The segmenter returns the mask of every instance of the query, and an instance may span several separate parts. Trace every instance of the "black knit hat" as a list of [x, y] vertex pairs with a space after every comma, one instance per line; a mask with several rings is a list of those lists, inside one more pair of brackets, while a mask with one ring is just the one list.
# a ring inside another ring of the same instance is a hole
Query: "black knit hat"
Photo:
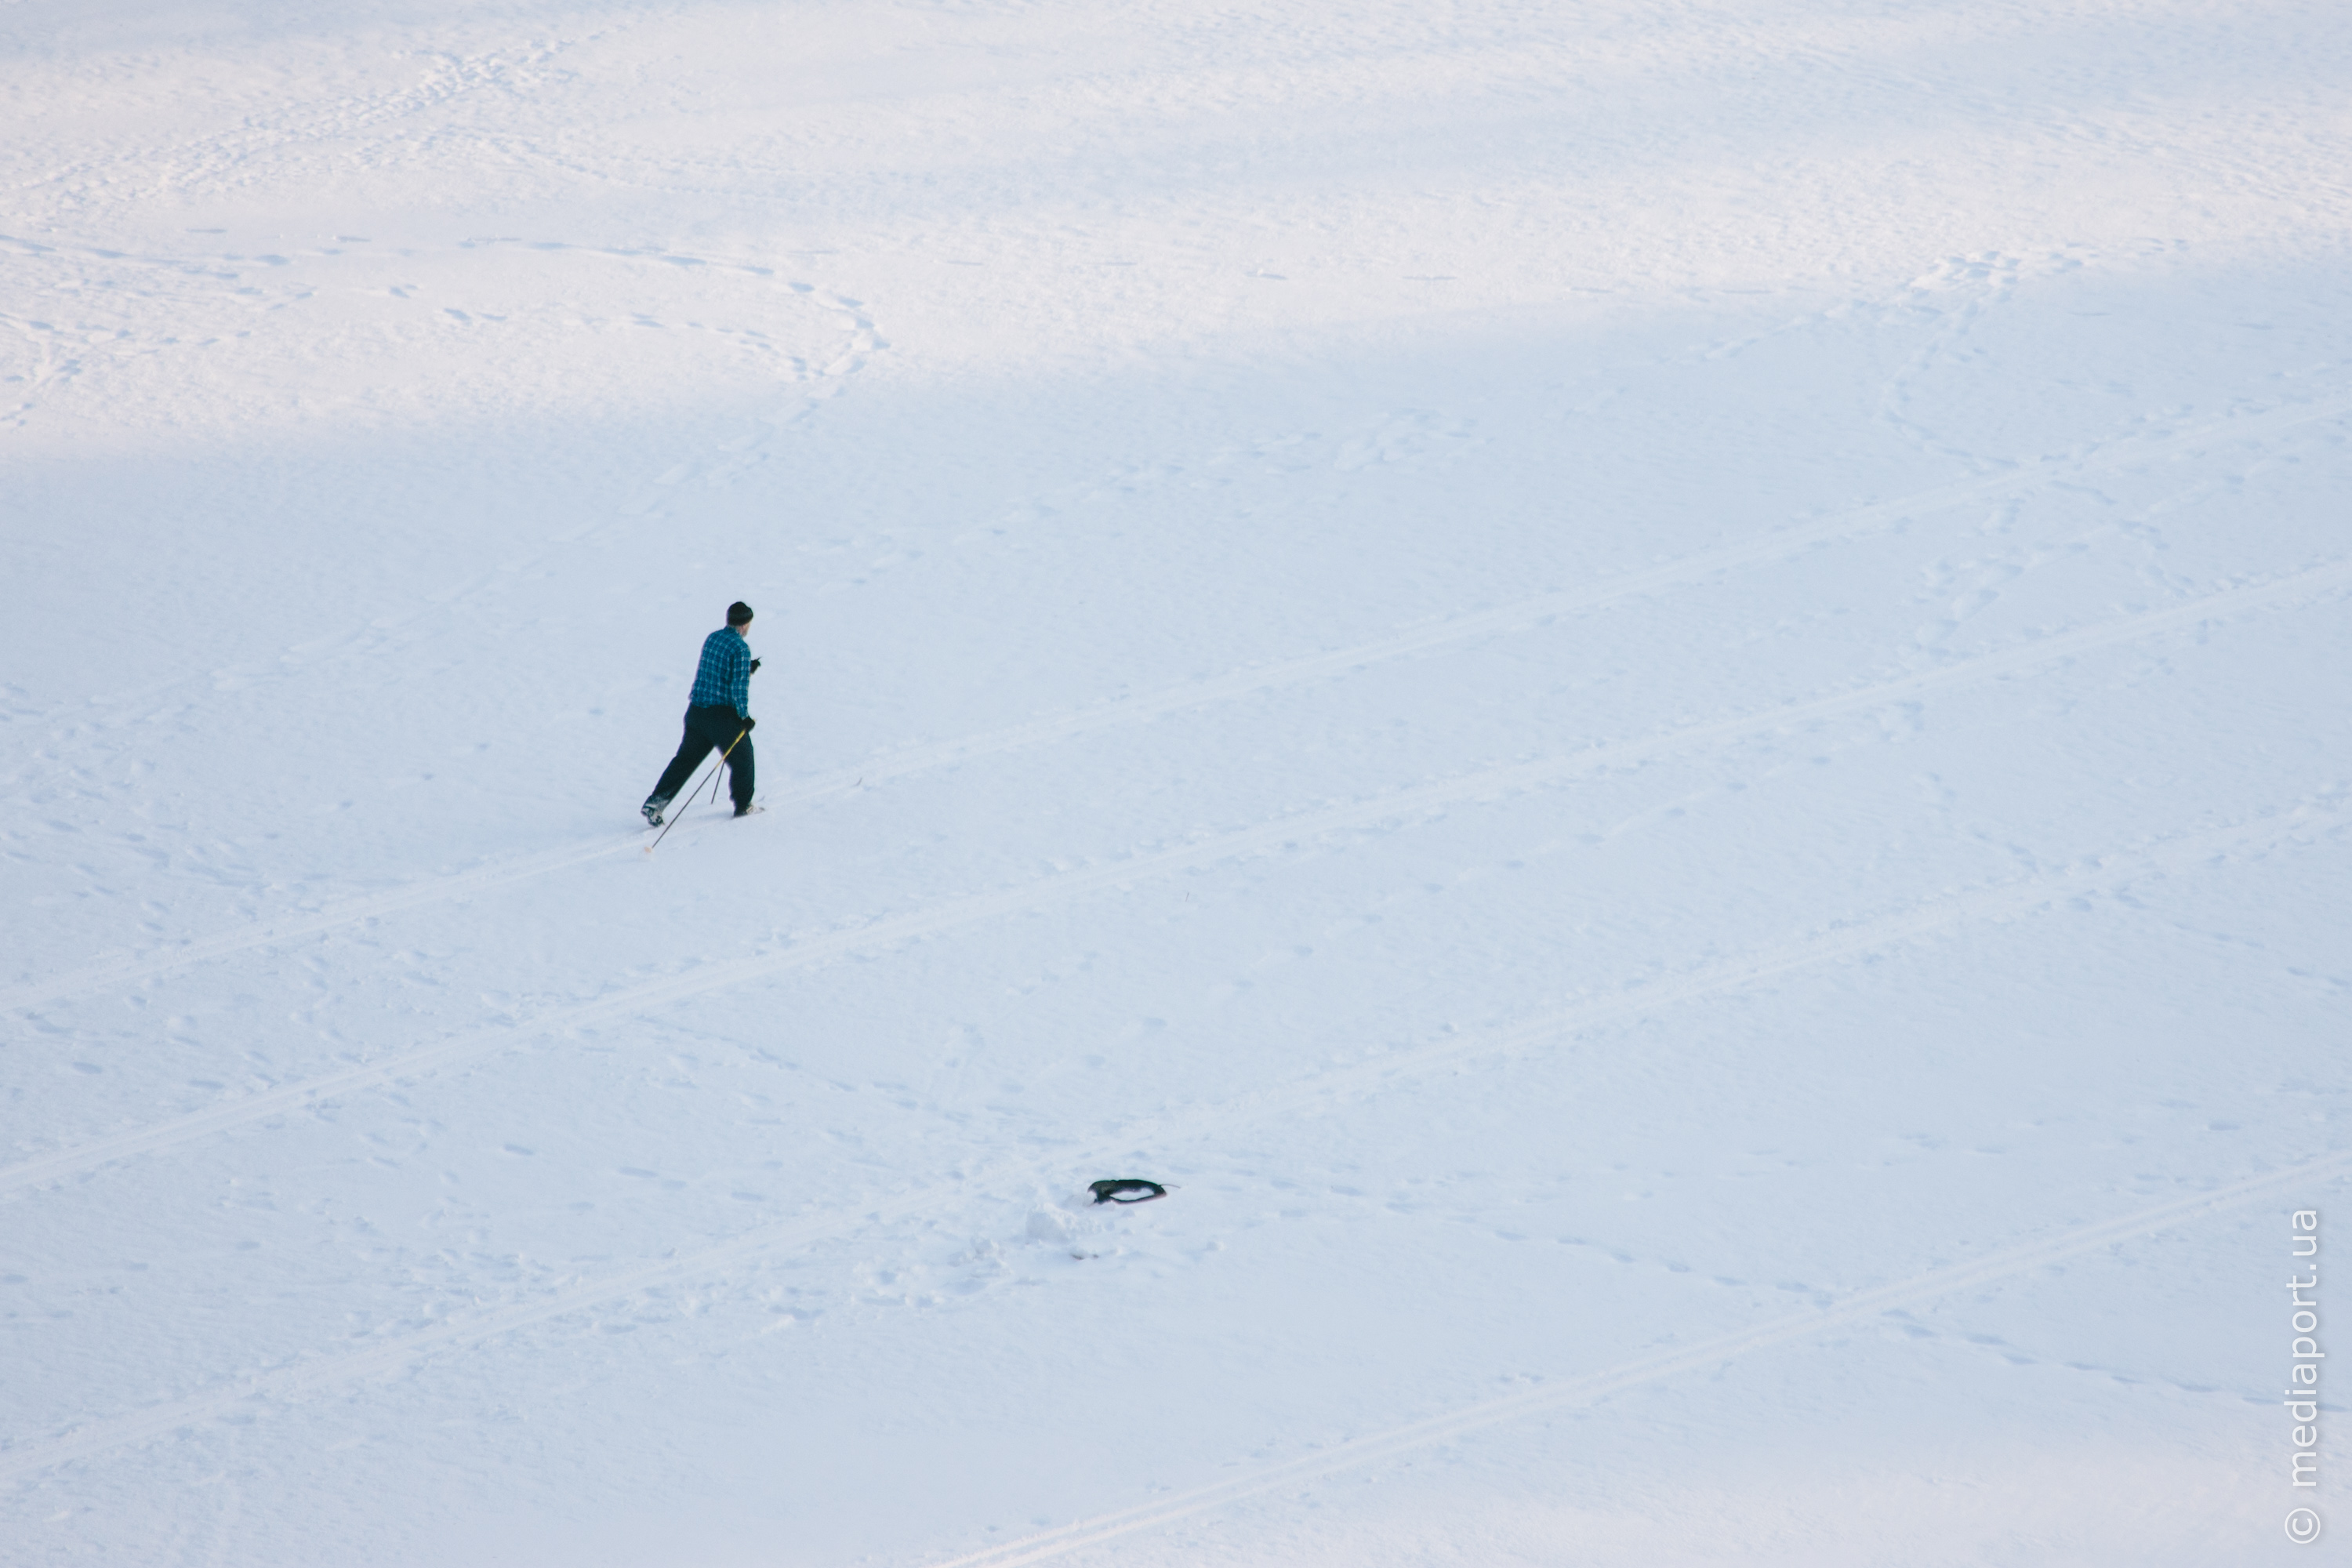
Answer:
[[739, 601], [730, 605], [727, 614], [727, 621], [730, 626], [740, 626], [749, 624], [753, 617], [753, 612], [747, 604]]

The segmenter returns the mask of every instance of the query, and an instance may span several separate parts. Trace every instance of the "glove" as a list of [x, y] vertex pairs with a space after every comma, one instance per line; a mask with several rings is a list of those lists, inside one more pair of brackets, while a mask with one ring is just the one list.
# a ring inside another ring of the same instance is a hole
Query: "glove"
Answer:
[[756, 673], [760, 668], [761, 661], [756, 658], [751, 662], [750, 668], [750, 673]]
[[748, 732], [756, 726], [756, 720], [747, 716], [742, 719], [741, 727], [743, 731]]

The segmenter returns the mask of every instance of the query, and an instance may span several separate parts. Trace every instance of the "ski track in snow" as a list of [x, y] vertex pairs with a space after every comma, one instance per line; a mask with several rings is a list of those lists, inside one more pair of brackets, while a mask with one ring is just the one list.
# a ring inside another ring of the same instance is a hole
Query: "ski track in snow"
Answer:
[[[2259, 439], [2352, 413], [2349, 398], [2291, 404], [2146, 438], [2123, 438], [2085, 456], [1937, 487], [1574, 589], [1561, 590], [1437, 622], [1360, 645], [1249, 669], [890, 754], [762, 795], [770, 806], [804, 804], [867, 781], [883, 782], [1307, 682], [1487, 636], [1529, 629], [1548, 620], [1785, 559], [1811, 546], [1865, 534], [1896, 522], [2098, 472], [2173, 458], [2214, 442]], [[637, 847], [643, 836], [634, 834], [586, 846], [569, 846], [542, 854], [232, 929], [164, 952], [108, 960], [0, 993], [0, 1012], [20, 1011], [90, 990], [149, 979], [184, 967], [552, 873]], [[443, 609], [487, 579], [478, 578], [435, 601]], [[858, 318], [858, 332], [870, 339], [871, 323]], [[522, 569], [518, 562], [492, 575]], [[353, 651], [374, 651], [381, 640]]]
[[[0, 1479], [22, 1476], [181, 1432], [212, 1419], [397, 1370], [445, 1348], [473, 1344], [728, 1266], [849, 1235], [953, 1204], [991, 1184], [1090, 1163], [1380, 1089], [1470, 1058], [1499, 1058], [1588, 1029], [1904, 942], [1961, 922], [2014, 917], [2189, 864], [2255, 855], [2284, 842], [2343, 827], [2347, 812], [2334, 801], [2302, 804], [2249, 823], [2235, 824], [1977, 891], [1601, 997], [1505, 1029], [1449, 1037], [1312, 1074], [1300, 1080], [1127, 1124], [1100, 1140], [929, 1178], [908, 1191], [824, 1215], [755, 1228], [714, 1245], [559, 1290], [541, 1299], [394, 1336], [359, 1351], [320, 1357], [244, 1378], [229, 1386], [41, 1439], [16, 1439], [0, 1447]], [[1339, 1446], [1284, 1465], [960, 1559], [943, 1568], [1030, 1562], [1499, 1421], [1584, 1401], [1901, 1305], [1985, 1282], [2240, 1203], [2294, 1180], [2315, 1180], [2352, 1163], [2351, 1152], [2323, 1158], [1849, 1298], [1842, 1303]]]
[[1461, 802], [1504, 795], [1697, 747], [1728, 742], [1874, 707], [1914, 695], [2019, 672], [2075, 655], [2290, 599], [2328, 593], [2352, 581], [2352, 560], [2341, 560], [2266, 584], [2209, 595], [2165, 610], [2142, 613], [1855, 690], [1413, 787], [1377, 798], [1288, 816], [1196, 843], [1132, 855], [1090, 868], [794, 941], [779, 951], [703, 965], [518, 1023], [461, 1032], [439, 1042], [0, 1169], [0, 1194], [41, 1185], [122, 1159], [155, 1152], [352, 1092], [490, 1055], [526, 1040], [645, 1012], [667, 1004], [816, 964], [852, 952], [887, 947], [1171, 872], [1253, 854], [1283, 850], [1329, 834], [1425, 815]]

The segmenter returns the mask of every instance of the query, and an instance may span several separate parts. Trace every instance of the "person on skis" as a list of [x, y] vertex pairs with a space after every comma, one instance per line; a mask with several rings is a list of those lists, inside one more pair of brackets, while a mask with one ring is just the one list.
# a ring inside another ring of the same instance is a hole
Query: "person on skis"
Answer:
[[705, 637], [686, 716], [681, 744], [640, 810], [650, 825], [661, 826], [670, 802], [705, 756], [714, 750], [721, 751], [728, 766], [735, 816], [741, 817], [753, 811], [754, 760], [750, 733], [756, 721], [748, 714], [748, 679], [761, 662], [749, 654], [747, 629], [754, 612], [740, 600], [727, 609], [727, 626]]

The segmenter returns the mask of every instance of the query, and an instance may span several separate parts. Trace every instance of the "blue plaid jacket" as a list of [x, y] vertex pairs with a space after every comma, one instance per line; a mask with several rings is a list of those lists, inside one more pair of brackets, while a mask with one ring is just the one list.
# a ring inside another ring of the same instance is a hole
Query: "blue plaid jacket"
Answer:
[[699, 663], [689, 702], [698, 707], [730, 707], [740, 716], [748, 716], [748, 687], [752, 659], [745, 639], [731, 628], [722, 628], [709, 635], [702, 647]]

